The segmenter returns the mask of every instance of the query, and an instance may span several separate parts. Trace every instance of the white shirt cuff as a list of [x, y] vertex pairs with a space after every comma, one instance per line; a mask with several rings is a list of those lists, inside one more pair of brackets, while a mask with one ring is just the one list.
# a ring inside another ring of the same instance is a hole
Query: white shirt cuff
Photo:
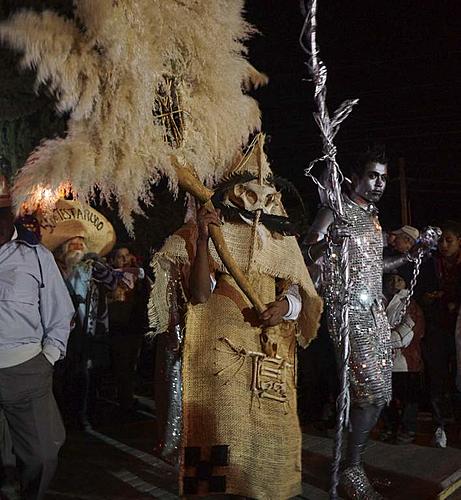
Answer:
[[212, 294], [215, 288], [217, 283], [215, 278], [211, 275], [210, 276], [210, 290]]
[[61, 356], [61, 352], [57, 347], [53, 345], [48, 343], [43, 346], [42, 352], [49, 362], [54, 366], [55, 362], [59, 360]]
[[283, 318], [285, 320], [294, 320], [298, 319], [302, 306], [302, 302], [301, 297], [299, 293], [299, 287], [296, 285], [291, 285], [287, 291], [284, 296], [288, 303], [288, 310], [286, 314]]

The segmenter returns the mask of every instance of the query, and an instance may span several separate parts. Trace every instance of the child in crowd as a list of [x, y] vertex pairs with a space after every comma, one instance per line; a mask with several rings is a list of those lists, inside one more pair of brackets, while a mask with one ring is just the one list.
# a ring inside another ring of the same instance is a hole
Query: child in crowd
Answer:
[[[409, 252], [416, 243], [419, 237], [419, 231], [414, 227], [407, 225], [402, 226], [402, 227], [387, 234], [387, 243], [383, 251], [384, 258], [390, 257], [394, 257], [403, 255]], [[399, 267], [399, 275], [403, 277], [407, 284], [409, 284], [413, 276], [414, 264], [410, 262], [407, 262]]]
[[391, 340], [393, 351], [393, 371], [392, 378], [393, 398], [389, 407], [383, 415], [386, 427], [383, 436], [384, 440], [394, 439], [399, 444], [409, 444], [415, 439], [416, 431], [419, 393], [423, 363], [421, 351], [421, 342], [425, 329], [424, 317], [421, 309], [415, 301], [411, 299], [404, 316], [400, 319], [409, 291], [403, 277], [399, 273], [384, 275], [384, 292], [387, 302], [386, 312], [391, 326]]

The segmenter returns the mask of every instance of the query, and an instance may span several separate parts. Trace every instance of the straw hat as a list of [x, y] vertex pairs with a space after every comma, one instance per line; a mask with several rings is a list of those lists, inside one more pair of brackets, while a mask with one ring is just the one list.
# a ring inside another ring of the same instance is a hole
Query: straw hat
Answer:
[[99, 212], [90, 206], [77, 200], [70, 200], [60, 199], [56, 204], [52, 214], [39, 214], [38, 217], [40, 223], [42, 239], [42, 244], [50, 250], [54, 250], [67, 241], [75, 237], [80, 237], [84, 238], [88, 251], [103, 256], [110, 252], [116, 241], [116, 237], [114, 229], [110, 222]]
[[7, 180], [4, 176], [0, 174], [0, 208], [11, 207], [12, 205], [12, 200], [11, 198]]

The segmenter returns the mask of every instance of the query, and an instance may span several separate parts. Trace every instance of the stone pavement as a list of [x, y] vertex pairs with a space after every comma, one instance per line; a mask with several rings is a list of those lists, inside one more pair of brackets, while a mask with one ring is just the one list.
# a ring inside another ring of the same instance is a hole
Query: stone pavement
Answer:
[[[365, 466], [370, 478], [377, 488], [387, 499], [400, 500], [416, 499], [421, 500], [456, 498], [455, 494], [450, 495], [461, 486], [461, 449], [450, 447], [440, 449], [415, 444], [401, 445], [394, 445], [371, 440], [367, 448], [364, 458]], [[328, 489], [328, 477], [325, 473], [332, 456], [333, 439], [304, 433], [303, 438], [304, 478], [306, 482], [316, 484], [319, 488]]]
[[[156, 424], [153, 406], [126, 419], [121, 416], [116, 405], [107, 400], [101, 406], [101, 423], [88, 432], [69, 431], [67, 441], [62, 451], [60, 465], [47, 499], [52, 500], [74, 500], [177, 499], [176, 470], [155, 457], [152, 452], [156, 438]], [[389, 500], [461, 499], [461, 489], [454, 492], [449, 490], [450, 485], [457, 487], [461, 481], [459, 471], [461, 467], [461, 447], [452, 434], [449, 438], [456, 446], [441, 450], [430, 447], [430, 424], [422, 422], [423, 431], [416, 444], [400, 446], [372, 441], [366, 453], [367, 469], [377, 488]], [[300, 498], [312, 500], [328, 500], [329, 474], [332, 440], [324, 434], [306, 427], [303, 436], [303, 494]], [[149, 405], [149, 399], [142, 400]], [[445, 495], [438, 496], [445, 489]]]

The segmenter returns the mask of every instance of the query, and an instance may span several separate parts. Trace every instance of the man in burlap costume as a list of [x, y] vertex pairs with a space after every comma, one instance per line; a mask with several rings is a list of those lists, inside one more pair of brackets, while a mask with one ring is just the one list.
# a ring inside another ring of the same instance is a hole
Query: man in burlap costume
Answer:
[[[184, 322], [185, 334], [182, 349], [182, 387], [174, 387], [181, 398], [182, 422], [178, 418], [172, 423], [182, 435], [178, 445], [180, 469], [180, 490], [182, 495], [203, 495], [226, 494], [262, 499], [285, 499], [301, 492], [301, 435], [296, 408], [296, 340], [305, 347], [315, 336], [323, 303], [315, 291], [294, 236], [284, 236], [271, 223], [287, 226], [287, 219], [262, 148], [262, 137], [259, 137], [250, 153], [244, 157], [237, 167], [239, 177], [226, 184], [227, 190], [213, 201], [221, 207], [224, 223], [204, 208], [199, 211], [197, 223], [189, 222], [170, 238], [155, 256], [153, 263], [156, 279], [150, 302], [152, 324], [159, 331], [176, 328], [179, 320]], [[208, 238], [208, 224], [219, 224], [231, 253], [267, 306], [260, 318], [224, 266]], [[180, 306], [169, 312], [169, 306], [178, 302], [178, 291], [184, 294], [184, 309]]]

